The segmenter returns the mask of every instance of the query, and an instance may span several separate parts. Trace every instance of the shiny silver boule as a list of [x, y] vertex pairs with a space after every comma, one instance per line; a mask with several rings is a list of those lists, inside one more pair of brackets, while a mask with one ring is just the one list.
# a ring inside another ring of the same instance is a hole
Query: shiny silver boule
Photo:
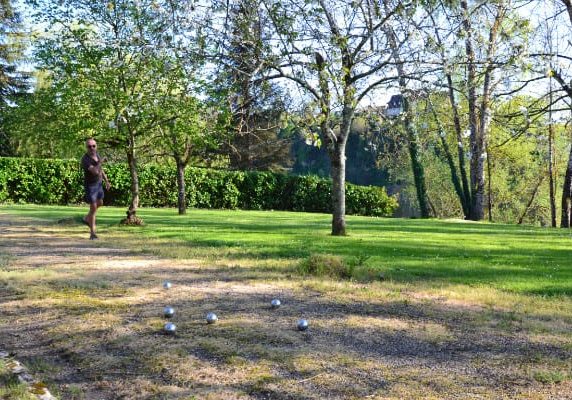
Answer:
[[163, 314], [165, 318], [171, 318], [175, 313], [175, 311], [173, 307], [170, 307], [168, 306], [163, 309]]
[[274, 309], [279, 308], [281, 305], [281, 301], [278, 299], [273, 299], [271, 302], [271, 307]]
[[163, 284], [163, 288], [166, 289], [170, 289], [172, 286], [171, 282], [167, 281], [164, 281]]
[[173, 323], [171, 322], [169, 322], [164, 325], [164, 332], [167, 334], [174, 334], [176, 330], [176, 325]]
[[206, 317], [206, 320], [208, 324], [214, 324], [218, 319], [217, 315], [215, 313], [209, 312]]
[[305, 319], [299, 319], [297, 323], [297, 329], [301, 331], [303, 331], [307, 330], [309, 325], [308, 326], [308, 321]]

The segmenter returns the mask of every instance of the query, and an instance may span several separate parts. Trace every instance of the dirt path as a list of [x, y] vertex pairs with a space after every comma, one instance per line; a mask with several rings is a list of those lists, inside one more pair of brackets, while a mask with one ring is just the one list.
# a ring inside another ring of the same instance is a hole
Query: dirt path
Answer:
[[[61, 399], [326, 399], [428, 399], [572, 399], [571, 382], [542, 384], [532, 378], [534, 373], [557, 363], [566, 366], [572, 356], [572, 349], [550, 342], [537, 341], [527, 332], [483, 326], [483, 310], [419, 299], [413, 294], [364, 302], [352, 300], [351, 291], [343, 302], [326, 292], [305, 289], [304, 282], [286, 277], [281, 281], [255, 280], [244, 269], [200, 266], [192, 262], [157, 258], [120, 248], [109, 238], [90, 243], [78, 225], [53, 225], [0, 214], [0, 347], [18, 358]], [[162, 335], [162, 308], [168, 304], [176, 308], [177, 336]], [[294, 325], [299, 317], [308, 318], [312, 325], [308, 332], [297, 332]], [[204, 314], [215, 310], [221, 319], [216, 325], [205, 325]], [[278, 296], [285, 306], [271, 311], [269, 301]], [[174, 284], [171, 290], [161, 288], [166, 278]]]

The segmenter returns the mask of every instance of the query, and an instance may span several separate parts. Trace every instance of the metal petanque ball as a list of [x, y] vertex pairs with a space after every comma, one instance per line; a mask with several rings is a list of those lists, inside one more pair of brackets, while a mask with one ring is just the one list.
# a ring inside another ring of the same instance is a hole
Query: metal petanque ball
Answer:
[[168, 306], [163, 309], [163, 314], [165, 318], [171, 318], [175, 313], [175, 311], [173, 307], [170, 307]]
[[208, 324], [214, 324], [218, 319], [217, 315], [215, 313], [209, 312], [206, 317], [206, 320]]
[[281, 305], [281, 301], [278, 299], [273, 299], [271, 302], [271, 307], [274, 309], [279, 308]]
[[174, 334], [176, 330], [176, 325], [173, 323], [171, 322], [169, 322], [164, 325], [164, 332], [167, 334]]
[[164, 281], [163, 284], [163, 288], [166, 289], [170, 289], [172, 286], [171, 282], [167, 281]]
[[305, 319], [299, 319], [297, 323], [297, 329], [301, 331], [303, 331], [307, 330], [309, 325], [308, 326], [308, 321]]

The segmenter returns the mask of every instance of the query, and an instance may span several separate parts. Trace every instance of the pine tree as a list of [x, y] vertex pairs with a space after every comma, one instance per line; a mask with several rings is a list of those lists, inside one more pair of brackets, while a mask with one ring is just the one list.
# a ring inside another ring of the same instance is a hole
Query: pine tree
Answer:
[[0, 156], [12, 155], [12, 150], [10, 145], [9, 136], [4, 127], [4, 121], [2, 116], [6, 115], [6, 109], [17, 96], [25, 94], [28, 87], [28, 75], [18, 70], [18, 62], [23, 59], [23, 36], [21, 32], [21, 22], [19, 14], [14, 9], [10, 0], [0, 0]]
[[233, 117], [232, 126], [233, 132], [227, 145], [225, 151], [229, 156], [231, 167], [242, 170], [278, 170], [286, 168], [291, 164], [290, 149], [290, 140], [279, 136], [280, 119], [285, 107], [277, 87], [270, 82], [260, 79], [265, 67], [264, 60], [265, 48], [262, 39], [265, 21], [259, 13], [259, 5], [257, 0], [245, 0], [239, 2], [230, 10], [231, 28], [230, 40], [226, 54], [226, 83]]

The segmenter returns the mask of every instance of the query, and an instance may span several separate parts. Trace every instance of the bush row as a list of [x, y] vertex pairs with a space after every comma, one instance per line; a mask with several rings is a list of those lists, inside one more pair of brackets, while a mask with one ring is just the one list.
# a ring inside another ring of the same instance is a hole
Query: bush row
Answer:
[[[188, 207], [207, 208], [304, 211], [331, 213], [331, 181], [314, 176], [293, 176], [268, 172], [248, 172], [216, 170], [188, 167], [185, 176]], [[12, 158], [0, 158], [0, 202], [48, 204], [80, 204], [83, 197], [83, 178], [78, 161]], [[139, 166], [140, 205], [146, 207], [175, 207], [177, 203], [176, 168], [164, 165], [149, 164]], [[383, 187], [346, 185], [346, 210], [348, 214], [379, 216], [390, 216], [398, 205], [395, 199], [387, 195]], [[130, 175], [126, 164], [109, 163], [104, 166], [112, 186], [105, 199], [106, 205], [127, 206], [130, 200]]]

